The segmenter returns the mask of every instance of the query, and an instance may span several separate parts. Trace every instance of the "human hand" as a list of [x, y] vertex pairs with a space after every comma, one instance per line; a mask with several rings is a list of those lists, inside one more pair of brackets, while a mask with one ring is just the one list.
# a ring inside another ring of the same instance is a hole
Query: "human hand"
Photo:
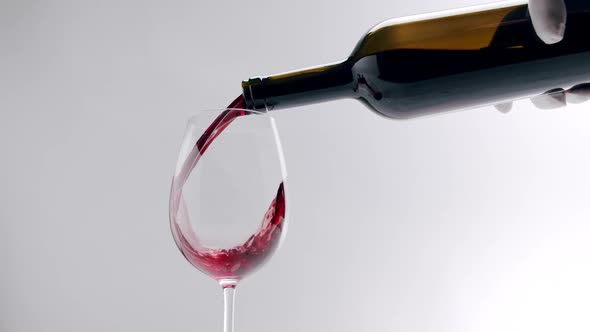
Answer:
[[529, 0], [528, 8], [535, 31], [540, 39], [547, 44], [555, 44], [562, 40], [566, 27], [567, 15], [566, 6], [564, 0]]
[[[563, 38], [566, 27], [567, 15], [566, 6], [564, 0], [529, 0], [528, 7], [534, 29], [540, 39], [547, 44], [554, 44], [560, 42]], [[551, 90], [541, 95], [531, 98], [532, 103], [539, 109], [551, 109], [564, 107], [569, 103], [575, 104], [584, 102], [590, 100], [590, 84], [586, 83], [577, 85], [568, 90], [558, 89]], [[512, 107], [512, 102], [494, 105], [499, 112], [508, 113]]]
[[[559, 88], [548, 91], [541, 95], [530, 98], [533, 105], [539, 109], [554, 109], [564, 107], [568, 104], [578, 104], [590, 100], [590, 83], [583, 83], [566, 90]], [[503, 113], [508, 113], [512, 108], [512, 102], [503, 103], [494, 105], [497, 110]]]

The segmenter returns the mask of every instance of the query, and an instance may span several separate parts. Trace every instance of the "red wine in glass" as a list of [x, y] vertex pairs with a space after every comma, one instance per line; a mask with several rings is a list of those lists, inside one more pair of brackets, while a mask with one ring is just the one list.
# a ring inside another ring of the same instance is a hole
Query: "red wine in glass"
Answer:
[[[236, 118], [253, 114], [252, 112], [242, 109], [244, 100], [241, 96], [233, 102], [212, 122], [199, 138], [182, 165], [179, 172], [173, 179], [171, 198], [171, 219], [172, 231], [180, 250], [188, 261], [198, 269], [229, 287], [234, 287], [235, 283], [264, 263], [276, 249], [280, 241], [286, 211], [284, 183], [279, 184], [276, 194], [263, 218], [259, 229], [241, 244], [230, 248], [214, 249], [201, 245], [196, 234], [184, 234], [191, 231], [187, 208], [182, 188], [207, 149], [214, 141]], [[194, 240], [189, 241], [189, 237]]]
[[[235, 283], [264, 263], [269, 256], [273, 253], [279, 243], [285, 214], [285, 200], [283, 183], [280, 183], [276, 196], [271, 203], [264, 217], [260, 229], [241, 245], [227, 249], [209, 249], [192, 245], [184, 236], [178, 224], [173, 224], [173, 231], [179, 239], [179, 248], [188, 261], [200, 270], [221, 282], [231, 281], [228, 286], [234, 287]], [[182, 199], [180, 195], [180, 210], [184, 209]]]

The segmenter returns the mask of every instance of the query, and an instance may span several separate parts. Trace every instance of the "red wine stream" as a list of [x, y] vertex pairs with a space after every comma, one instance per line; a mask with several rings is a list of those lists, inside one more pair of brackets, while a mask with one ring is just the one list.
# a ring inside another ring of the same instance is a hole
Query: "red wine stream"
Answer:
[[171, 221], [172, 231], [179, 248], [187, 260], [200, 270], [219, 281], [224, 280], [237, 281], [261, 265], [272, 253], [276, 248], [279, 242], [285, 216], [285, 202], [284, 183], [280, 183], [276, 194], [264, 216], [259, 229], [240, 245], [227, 249], [214, 249], [203, 247], [191, 227], [186, 205], [183, 194], [183, 187], [191, 173], [197, 165], [201, 157], [210, 145], [236, 118], [252, 114], [252, 112], [243, 109], [245, 100], [240, 96], [229, 105], [209, 126], [204, 132], [193, 147], [173, 180], [171, 199]]

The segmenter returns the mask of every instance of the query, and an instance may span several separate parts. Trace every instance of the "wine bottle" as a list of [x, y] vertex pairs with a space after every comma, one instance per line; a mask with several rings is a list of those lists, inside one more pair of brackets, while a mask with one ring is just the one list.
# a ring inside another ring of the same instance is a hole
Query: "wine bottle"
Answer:
[[247, 108], [273, 110], [343, 98], [355, 98], [379, 114], [389, 118], [405, 119], [452, 110], [466, 109], [530, 97], [560, 88], [567, 88], [590, 81], [590, 0], [565, 0], [567, 11], [565, 37], [558, 43], [549, 45], [540, 40], [533, 27], [526, 2], [504, 2], [385, 21], [371, 29], [360, 41], [348, 59], [336, 63], [264, 77], [254, 77], [241, 83]]

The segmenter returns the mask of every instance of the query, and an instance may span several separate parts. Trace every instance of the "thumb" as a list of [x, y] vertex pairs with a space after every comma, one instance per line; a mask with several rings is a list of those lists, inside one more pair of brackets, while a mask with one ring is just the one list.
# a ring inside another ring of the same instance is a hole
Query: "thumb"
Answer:
[[534, 29], [541, 40], [547, 44], [553, 44], [562, 40], [565, 31], [567, 12], [564, 0], [530, 0], [528, 6]]

